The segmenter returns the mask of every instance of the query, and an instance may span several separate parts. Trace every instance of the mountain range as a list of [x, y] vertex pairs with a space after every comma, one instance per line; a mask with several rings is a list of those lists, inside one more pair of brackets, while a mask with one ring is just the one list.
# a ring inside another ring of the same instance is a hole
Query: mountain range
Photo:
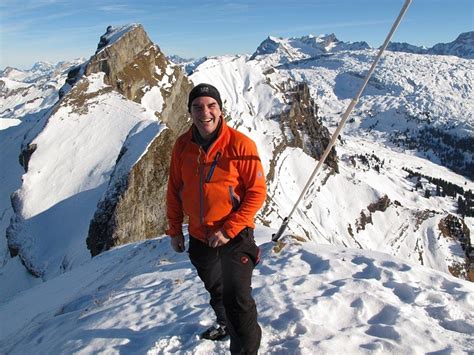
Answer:
[[[83, 315], [117, 324], [118, 318], [107, 311], [108, 319], [94, 316], [112, 306], [111, 299], [132, 297], [129, 287], [145, 288], [147, 282], [137, 261], [155, 249], [160, 271], [153, 277], [177, 277], [181, 266], [188, 271], [188, 261], [170, 255], [163, 235], [165, 227], [164, 202], [170, 151], [176, 137], [190, 127], [186, 95], [196, 83], [209, 82], [220, 90], [227, 121], [256, 142], [267, 176], [268, 197], [257, 217], [259, 239], [269, 258], [268, 266], [263, 265], [257, 282], [288, 298], [298, 283], [289, 282], [285, 291], [264, 280], [280, 270], [289, 280], [295, 271], [284, 267], [306, 261], [308, 275], [324, 274], [335, 289], [322, 290], [325, 295], [341, 293], [357, 312], [368, 312], [374, 300], [352, 296], [343, 285], [346, 271], [351, 285], [375, 290], [386, 297], [398, 296], [394, 304], [385, 298], [371, 317], [352, 316], [332, 326], [338, 330], [356, 323], [364, 331], [354, 349], [408, 351], [404, 344], [416, 328], [402, 314], [403, 303], [410, 304], [416, 314], [429, 314], [420, 329], [428, 331], [430, 322], [437, 322], [441, 328], [430, 335], [431, 340], [450, 330], [452, 345], [442, 340], [420, 346], [417, 351], [466, 350], [471, 346], [473, 293], [474, 257], [470, 235], [474, 225], [473, 182], [474, 110], [472, 44], [473, 32], [463, 33], [451, 44], [433, 46], [437, 51], [418, 53], [410, 46], [393, 44], [383, 57], [323, 169], [303, 199], [280, 246], [284, 251], [273, 264], [275, 250], [268, 239], [291, 209], [326, 146], [344, 110], [356, 93], [377, 51], [363, 42], [345, 43], [330, 35], [283, 39], [268, 36], [252, 55], [227, 55], [188, 60], [166, 56], [137, 23], [108, 29], [100, 38], [97, 50], [90, 58], [55, 64], [39, 63], [27, 72], [8, 67], [0, 73], [0, 236], [0, 299], [10, 322], [24, 304], [63, 285], [84, 281], [91, 286], [60, 293], [64, 300], [43, 302], [15, 322], [17, 330], [36, 317], [38, 322], [10, 340], [0, 338], [0, 349], [7, 352], [30, 350], [45, 337], [52, 339], [62, 319], [72, 330]], [[267, 351], [309, 351], [318, 344], [303, 342], [300, 348], [292, 339], [319, 332], [311, 326], [324, 306], [318, 306], [310, 314], [300, 313], [304, 298], [295, 298], [296, 308], [280, 312], [280, 320], [265, 319], [264, 330], [273, 343], [265, 344]], [[176, 349], [193, 349], [197, 344], [170, 337], [153, 345], [144, 340], [128, 350], [172, 351]], [[72, 343], [61, 350], [107, 351], [107, 343], [94, 348], [93, 342], [99, 330], [91, 338], [81, 334], [82, 343]], [[116, 274], [112, 271], [119, 260], [131, 261], [129, 253], [137, 257], [134, 269]], [[437, 288], [425, 293], [416, 278], [436, 280]], [[307, 293], [315, 280], [296, 273]], [[90, 267], [111, 281], [89, 280]], [[276, 333], [289, 323], [294, 325], [281, 340]], [[191, 284], [191, 274], [177, 282], [185, 288]], [[151, 287], [173, 291], [182, 292], [172, 285]], [[140, 330], [149, 327], [153, 320], [143, 320]], [[135, 301], [135, 307], [146, 307], [149, 301]], [[184, 335], [192, 331], [183, 325], [177, 328]], [[152, 337], [169, 333], [157, 328]], [[257, 287], [263, 303], [271, 303]], [[219, 351], [219, 345], [201, 351]], [[332, 342], [319, 340], [323, 348]], [[334, 267], [338, 278], [330, 279]], [[128, 280], [114, 285], [113, 279]], [[343, 261], [351, 261], [348, 272]], [[170, 301], [166, 293], [159, 299]], [[194, 325], [200, 314], [193, 314]]]

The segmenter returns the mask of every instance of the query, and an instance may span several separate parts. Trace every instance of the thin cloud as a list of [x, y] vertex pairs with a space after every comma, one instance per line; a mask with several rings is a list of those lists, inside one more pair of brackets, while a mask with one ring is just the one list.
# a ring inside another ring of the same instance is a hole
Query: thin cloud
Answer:
[[359, 21], [349, 22], [331, 23], [315, 25], [304, 26], [294, 27], [283, 29], [274, 30], [271, 32], [278, 33], [294, 33], [314, 31], [314, 30], [329, 29], [331, 30], [335, 28], [342, 28], [363, 27], [390, 24], [393, 22], [389, 20], [371, 20], [369, 21]]
[[0, 31], [0, 35], [6, 35], [17, 36], [25, 34], [25, 32], [37, 32], [38, 30], [37, 25], [47, 22], [76, 15], [80, 11], [65, 11], [51, 14], [39, 17], [32, 17], [20, 20], [16, 19], [9, 22], [7, 21], [4, 26], [1, 26]]
[[98, 6], [97, 10], [108, 13], [116, 13], [121, 14], [126, 13], [130, 14], [131, 13], [139, 13], [143, 11], [139, 11], [135, 8], [131, 8], [128, 4], [116, 4], [112, 5]]

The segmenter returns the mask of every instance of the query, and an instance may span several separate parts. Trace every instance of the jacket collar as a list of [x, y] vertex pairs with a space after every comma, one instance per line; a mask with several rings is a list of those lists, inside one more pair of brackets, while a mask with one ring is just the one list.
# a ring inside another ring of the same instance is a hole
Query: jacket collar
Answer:
[[217, 141], [221, 139], [227, 129], [227, 125], [225, 120], [222, 116], [217, 128], [212, 134], [209, 140], [204, 140], [200, 134], [198, 130], [193, 123], [189, 131], [191, 137], [191, 141], [195, 143], [200, 146], [207, 152], [212, 145]]

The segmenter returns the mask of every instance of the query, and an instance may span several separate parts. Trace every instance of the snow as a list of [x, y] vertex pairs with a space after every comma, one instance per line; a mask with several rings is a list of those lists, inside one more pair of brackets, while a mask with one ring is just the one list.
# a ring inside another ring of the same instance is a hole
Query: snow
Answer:
[[[27, 174], [23, 175], [23, 183], [17, 194], [22, 200], [19, 213], [21, 229], [15, 237], [14, 243], [22, 246], [22, 253], [42, 277], [49, 277], [90, 259], [84, 241], [87, 235], [90, 221], [96, 209], [97, 203], [104, 192], [113, 170], [118, 154], [130, 131], [138, 122], [146, 120], [155, 120], [153, 115], [146, 112], [139, 104], [126, 100], [117, 93], [111, 92], [94, 98], [87, 105], [89, 109], [88, 113], [76, 112], [69, 106], [61, 107], [50, 117], [46, 126], [32, 142], [38, 146], [30, 161]], [[42, 233], [45, 229], [50, 231], [46, 234]]]
[[105, 74], [104, 72], [98, 72], [100, 73], [95, 73], [91, 74], [88, 78], [88, 82], [89, 82], [88, 88], [85, 93], [88, 94], [94, 93], [111, 86], [105, 84], [104, 80]]
[[[433, 177], [441, 177], [464, 188], [474, 190], [474, 182], [442, 166], [434, 157], [430, 162], [422, 151], [412, 151], [397, 147], [390, 142], [390, 135], [409, 130], [408, 135], [413, 134], [424, 124], [445, 128], [458, 137], [472, 136], [474, 132], [473, 102], [474, 88], [474, 62], [460, 58], [386, 52], [383, 57], [352, 115], [353, 121], [347, 124], [342, 135], [344, 143], [337, 142], [336, 149], [340, 158], [340, 174], [329, 176], [329, 171], [321, 171], [290, 222], [289, 229], [292, 233], [312, 238], [320, 243], [382, 251], [418, 263], [424, 263], [438, 270], [448, 272], [448, 265], [454, 261], [464, 264], [464, 253], [457, 242], [446, 241], [438, 229], [439, 220], [448, 213], [457, 214], [456, 201], [450, 198], [424, 198], [424, 190], [414, 191], [414, 184], [405, 177], [409, 174], [401, 168], [408, 168]], [[209, 82], [218, 88], [224, 101], [224, 110], [231, 119], [230, 124], [251, 137], [257, 144], [264, 168], [268, 172], [272, 158], [276, 179], [268, 182], [269, 209], [260, 212], [258, 219], [275, 228], [279, 227], [283, 218], [288, 215], [317, 162], [299, 149], [288, 147], [275, 156], [275, 149], [283, 140], [277, 114], [288, 106], [280, 88], [288, 88], [288, 83], [305, 82], [319, 107], [319, 114], [330, 131], [334, 130], [347, 106], [357, 91], [375, 55], [375, 50], [337, 51], [333, 54], [270, 68], [280, 58], [278, 52], [251, 60], [245, 55], [210, 58], [196, 68], [190, 77], [194, 83]], [[376, 212], [365, 229], [355, 231], [361, 213], [385, 194], [394, 205], [395, 201], [401, 206], [392, 206], [384, 212]], [[353, 166], [351, 160], [359, 154], [375, 155], [385, 164], [379, 172], [360, 164]], [[422, 112], [430, 112], [430, 122], [419, 122], [409, 117], [420, 117]], [[465, 222], [470, 229], [474, 219], [465, 217]], [[425, 187], [434, 190], [436, 186], [426, 183]], [[282, 43], [291, 44], [290, 40], [278, 39]]]
[[154, 112], [161, 112], [163, 108], [164, 101], [163, 97], [161, 93], [161, 89], [159, 86], [155, 86], [145, 93], [143, 97], [142, 96], [141, 104], [148, 109]]
[[12, 119], [2, 118], [4, 119], [0, 119], [0, 130], [2, 130], [7, 129], [7, 128], [16, 126], [20, 124], [21, 124], [21, 120], [17, 119]]
[[17, 89], [20, 88], [24, 88], [30, 86], [26, 83], [25, 83], [13, 80], [6, 77], [4, 77], [0, 80], [4, 83], [4, 88], [8, 91], [12, 91]]
[[[254, 271], [253, 292], [259, 311], [259, 320], [263, 333], [260, 354], [382, 353], [470, 352], [474, 346], [474, 288], [473, 284], [424, 267], [415, 265], [382, 253], [315, 244], [311, 242], [301, 243], [288, 236], [283, 239], [285, 245], [278, 253], [270, 241], [272, 230], [260, 226], [256, 231], [257, 241], [262, 249], [263, 261]], [[215, 342], [199, 340], [197, 334], [212, 323], [213, 315], [208, 302], [208, 296], [186, 254], [176, 254], [171, 250], [167, 236], [116, 248], [95, 258], [90, 262], [52, 280], [34, 287], [0, 306], [3, 321], [0, 325], [0, 352], [13, 354], [28, 353], [130, 353], [160, 354], [164, 353], [197, 354], [222, 353], [228, 351], [229, 341]]]
[[106, 48], [111, 46], [117, 41], [125, 34], [130, 31], [139, 26], [139, 24], [132, 23], [134, 24], [129, 24], [116, 27], [111, 26], [109, 31], [105, 32], [107, 33], [102, 36], [107, 40], [107, 45], [100, 49], [99, 53], [103, 51]]

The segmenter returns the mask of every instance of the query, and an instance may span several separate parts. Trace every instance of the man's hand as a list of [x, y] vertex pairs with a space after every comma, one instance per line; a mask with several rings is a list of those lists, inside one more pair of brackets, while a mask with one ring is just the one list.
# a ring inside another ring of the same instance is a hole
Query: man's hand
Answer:
[[213, 248], [215, 248], [224, 245], [231, 240], [227, 237], [222, 230], [219, 230], [219, 231], [210, 236], [208, 240], [208, 245]]
[[185, 250], [185, 246], [184, 237], [182, 233], [175, 236], [171, 236], [171, 240], [170, 242], [173, 249], [175, 251], [179, 253], [184, 252]]

